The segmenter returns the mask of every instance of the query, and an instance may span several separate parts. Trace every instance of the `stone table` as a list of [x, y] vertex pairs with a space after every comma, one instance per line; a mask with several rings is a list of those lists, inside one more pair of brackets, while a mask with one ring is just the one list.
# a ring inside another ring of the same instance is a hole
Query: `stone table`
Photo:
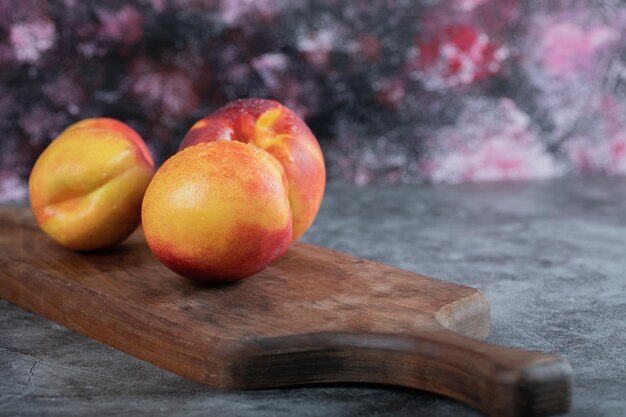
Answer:
[[[556, 353], [568, 359], [575, 372], [573, 407], [570, 416], [626, 416], [626, 178], [591, 178], [529, 183], [501, 183], [474, 185], [371, 187], [330, 186], [315, 226], [304, 236], [306, 241], [482, 289], [492, 304], [492, 326], [489, 342]], [[199, 385], [82, 336], [4, 301], [0, 301], [0, 416], [83, 416], [87, 415], [180, 416], [419, 416], [481, 416], [478, 412], [458, 402], [424, 392], [391, 387], [344, 384], [269, 390], [228, 392]]]

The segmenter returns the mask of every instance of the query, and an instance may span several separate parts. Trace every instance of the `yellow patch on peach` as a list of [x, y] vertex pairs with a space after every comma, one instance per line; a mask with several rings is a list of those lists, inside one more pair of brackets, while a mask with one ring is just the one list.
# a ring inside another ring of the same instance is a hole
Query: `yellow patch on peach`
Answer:
[[111, 119], [89, 119], [69, 127], [47, 147], [35, 163], [29, 181], [29, 188], [31, 207], [36, 219], [43, 231], [63, 246], [77, 250], [93, 250], [114, 245], [125, 239], [139, 225], [141, 202], [145, 191], [152, 177], [154, 170], [152, 160], [142, 140], [130, 127]]
[[203, 119], [202, 119], [198, 121], [190, 128], [193, 129], [200, 129], [206, 126], [207, 122]]
[[253, 133], [250, 135], [251, 139], [250, 142], [271, 153], [275, 156], [280, 156], [280, 161], [285, 161], [289, 163], [293, 163], [293, 158], [289, 151], [289, 147], [288, 142], [291, 137], [290, 133], [279, 133], [276, 129], [276, 124], [283, 114], [283, 110], [277, 107], [264, 112], [258, 117], [254, 123], [255, 128]]

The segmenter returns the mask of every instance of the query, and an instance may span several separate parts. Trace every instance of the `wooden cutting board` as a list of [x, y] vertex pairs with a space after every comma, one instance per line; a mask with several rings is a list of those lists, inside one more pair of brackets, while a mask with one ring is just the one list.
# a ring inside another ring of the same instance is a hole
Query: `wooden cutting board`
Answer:
[[551, 355], [500, 347], [483, 342], [489, 327], [489, 305], [484, 295], [476, 289], [454, 284], [307, 244], [295, 244], [278, 262], [255, 276], [231, 285], [213, 286], [200, 285], [182, 278], [162, 266], [151, 254], [139, 231], [117, 248], [99, 252], [75, 253], [61, 248], [39, 231], [28, 208], [0, 208], [0, 297], [139, 358], [196, 381], [215, 387], [253, 389], [288, 385], [346, 381], [390, 384], [430, 391], [459, 399], [493, 416], [539, 416], [563, 413], [570, 407], [571, 369], [566, 361]]

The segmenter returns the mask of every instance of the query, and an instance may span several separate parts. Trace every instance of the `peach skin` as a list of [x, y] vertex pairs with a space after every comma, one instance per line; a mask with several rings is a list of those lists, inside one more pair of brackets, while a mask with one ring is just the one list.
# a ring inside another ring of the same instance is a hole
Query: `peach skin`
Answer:
[[297, 240], [313, 223], [322, 201], [325, 185], [325, 166], [322, 152], [316, 139], [304, 121], [288, 108], [272, 100], [254, 98], [234, 101], [195, 123], [183, 139], [180, 150], [199, 143], [221, 140], [232, 140], [251, 144], [267, 151], [279, 161], [285, 170], [289, 185], [289, 200], [293, 215], [293, 241]]
[[288, 198], [288, 183], [284, 169], [272, 155], [255, 146], [233, 141], [215, 141], [185, 148], [172, 157], [158, 170], [145, 195], [142, 210], [143, 227], [147, 243], [156, 257], [175, 272], [190, 279], [207, 282], [225, 282], [241, 279], [260, 271], [286, 251], [292, 239], [292, 214]]
[[41, 154], [34, 165], [29, 181], [30, 204], [36, 219], [42, 230], [58, 243], [72, 250], [94, 250], [109, 247], [121, 242], [133, 232], [140, 223], [142, 198], [154, 173], [154, 164], [146, 145], [138, 134], [128, 126], [114, 119], [98, 118], [83, 120], [67, 128]]

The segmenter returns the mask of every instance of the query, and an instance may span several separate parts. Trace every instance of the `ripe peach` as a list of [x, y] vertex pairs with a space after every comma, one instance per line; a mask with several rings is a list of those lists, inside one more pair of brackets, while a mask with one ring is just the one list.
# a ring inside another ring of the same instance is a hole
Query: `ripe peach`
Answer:
[[144, 142], [135, 131], [123, 123], [113, 119], [99, 118], [83, 120], [67, 128], [40, 155], [33, 168], [29, 181], [30, 204], [37, 221], [43, 231], [60, 244], [73, 250], [93, 250], [108, 247], [121, 242], [133, 232], [140, 222], [142, 198], [154, 173], [154, 163]]
[[268, 153], [252, 145], [231, 141], [217, 141], [188, 147], [171, 157], [157, 172], [147, 190], [142, 207], [142, 219], [146, 240], [154, 255], [168, 267], [182, 276], [199, 281], [222, 282], [242, 279], [259, 271], [285, 252], [292, 239], [292, 214], [288, 199], [288, 182], [284, 169], [278, 161]]
[[293, 241], [297, 239], [311, 226], [319, 209], [323, 196], [325, 185], [325, 167], [322, 152], [316, 139], [304, 121], [288, 108], [274, 101], [254, 98], [234, 101], [202, 119], [193, 125], [182, 141], [180, 149], [200, 143], [221, 140], [233, 140], [251, 144], [267, 151], [279, 161], [285, 170], [289, 185], [289, 201], [293, 214]]

